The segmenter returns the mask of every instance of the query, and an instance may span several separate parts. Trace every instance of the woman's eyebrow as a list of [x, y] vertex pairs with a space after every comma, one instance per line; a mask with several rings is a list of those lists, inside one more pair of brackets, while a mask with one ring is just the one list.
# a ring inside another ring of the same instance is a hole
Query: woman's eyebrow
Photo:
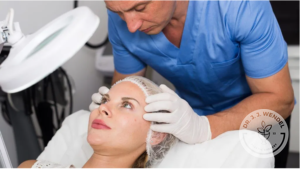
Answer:
[[136, 101], [140, 106], [140, 104], [136, 99], [128, 97], [123, 97], [122, 99], [123, 101], [132, 100]]
[[103, 97], [107, 98], [109, 101], [110, 98], [108, 94], [103, 94]]

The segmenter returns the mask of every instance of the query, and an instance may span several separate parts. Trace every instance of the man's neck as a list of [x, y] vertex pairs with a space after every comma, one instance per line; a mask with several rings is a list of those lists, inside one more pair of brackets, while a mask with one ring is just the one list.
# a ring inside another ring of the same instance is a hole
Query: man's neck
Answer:
[[173, 16], [170, 21], [168, 25], [166, 26], [170, 26], [176, 28], [176, 27], [180, 27], [184, 26], [185, 20], [186, 20], [186, 16], [187, 14], [189, 1], [176, 1], [176, 6]]
[[162, 31], [165, 35], [168, 40], [174, 45], [179, 48], [180, 48], [180, 45], [184, 27], [185, 22], [187, 14], [188, 7], [189, 1], [176, 1], [176, 7], [173, 16], [170, 21]]

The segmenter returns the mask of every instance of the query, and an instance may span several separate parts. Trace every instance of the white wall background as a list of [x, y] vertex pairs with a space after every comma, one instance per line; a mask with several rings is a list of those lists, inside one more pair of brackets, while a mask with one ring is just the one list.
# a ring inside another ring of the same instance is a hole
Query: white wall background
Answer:
[[300, 105], [299, 90], [299, 46], [289, 46], [288, 49], [289, 61], [288, 59], [290, 73], [292, 81], [292, 85], [294, 90], [294, 95], [297, 101], [297, 103], [295, 106], [291, 116], [291, 120], [290, 137], [290, 151], [293, 152], [298, 152], [299, 154], [299, 142], [300, 138], [299, 131], [299, 121], [300, 123], [299, 109]]
[[[69, 10], [73, 9], [73, 1], [2, 1], [0, 0], [0, 21], [5, 20], [7, 14], [10, 8], [15, 9], [15, 21], [18, 21], [24, 34], [31, 34], [46, 24]], [[76, 88], [76, 92], [74, 96], [74, 105], [73, 110], [76, 111], [82, 109], [88, 110], [88, 107], [91, 101], [91, 97], [92, 93], [95, 93], [102, 84], [103, 78], [101, 74], [97, 72], [94, 65], [95, 55], [95, 51], [84, 46], [75, 56], [63, 65], [63, 66], [67, 72], [74, 80]], [[93, 44], [97, 44], [101, 42], [106, 38], [107, 32], [107, 15], [105, 5], [103, 1], [80, 1], [78, 5], [81, 6], [87, 6], [92, 9], [92, 11], [100, 17], [100, 25], [95, 33], [89, 42]], [[5, 142], [14, 167], [18, 167], [15, 144], [12, 129], [13, 128], [9, 127], [0, 115], [0, 129], [4, 136]]]

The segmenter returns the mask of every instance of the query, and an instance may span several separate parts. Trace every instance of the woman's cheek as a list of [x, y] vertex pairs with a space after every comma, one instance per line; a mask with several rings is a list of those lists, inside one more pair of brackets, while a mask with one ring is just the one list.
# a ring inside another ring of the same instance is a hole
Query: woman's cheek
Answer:
[[137, 127], [141, 125], [139, 124], [141, 120], [142, 119], [138, 119], [140, 118], [136, 116], [132, 113], [133, 114], [126, 113], [128, 112], [123, 112], [123, 114], [118, 116], [119, 122], [118, 122], [120, 126], [120, 127], [125, 128], [126, 128], [131, 131], [132, 131], [137, 128]]
[[150, 126], [151, 122], [144, 120], [143, 115], [144, 113], [141, 112], [144, 110], [138, 108], [131, 110], [133, 109], [130, 109], [122, 108], [122, 110], [118, 110], [118, 116], [114, 116], [118, 118], [118, 123], [120, 126], [120, 127], [128, 129], [129, 131], [136, 132], [136, 130], [144, 129], [145, 128], [148, 130]]
[[142, 131], [144, 132], [148, 132], [149, 128], [150, 128], [151, 122], [144, 120], [143, 116], [138, 116], [140, 117], [135, 117], [133, 120], [133, 122], [135, 127], [138, 131], [138, 132]]

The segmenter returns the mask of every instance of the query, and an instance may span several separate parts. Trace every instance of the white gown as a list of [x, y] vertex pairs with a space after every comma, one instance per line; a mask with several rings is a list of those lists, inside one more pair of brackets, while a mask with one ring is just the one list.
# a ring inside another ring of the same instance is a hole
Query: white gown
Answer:
[[37, 161], [36, 161], [32, 167], [33, 168], [76, 168], [72, 165], [62, 165], [48, 161], [43, 160], [39, 160]]

